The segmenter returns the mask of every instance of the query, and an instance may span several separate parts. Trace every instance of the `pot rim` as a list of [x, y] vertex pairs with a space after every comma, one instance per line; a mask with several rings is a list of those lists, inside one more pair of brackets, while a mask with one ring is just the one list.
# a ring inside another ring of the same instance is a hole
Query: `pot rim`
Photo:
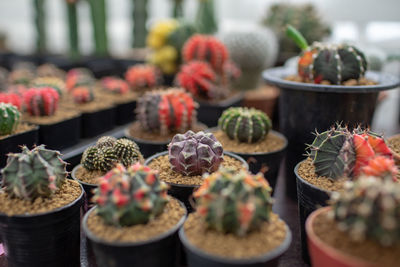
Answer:
[[313, 229], [313, 222], [316, 217], [322, 213], [331, 210], [331, 206], [326, 206], [328, 207], [323, 207], [316, 210], [311, 213], [308, 217], [305, 224], [305, 228], [307, 236], [308, 242], [313, 242], [319, 248], [325, 252], [328, 256], [336, 259], [340, 259], [340, 262], [346, 262], [350, 266], [373, 267], [377, 267], [377, 265], [371, 263], [365, 260], [356, 257], [349, 254], [344, 253], [322, 241], [315, 233]]
[[335, 191], [327, 190], [323, 189], [316, 186], [310, 183], [304, 179], [298, 174], [298, 170], [301, 163], [305, 162], [308, 159], [305, 159], [296, 164], [295, 169], [294, 167], [294, 172], [298, 180], [300, 180], [302, 183], [307, 184], [307, 185], [315, 190], [317, 190], [325, 193], [329, 195]]
[[[140, 246], [156, 242], [161, 240], [171, 235], [175, 232], [178, 231], [186, 220], [187, 214], [187, 210], [184, 204], [178, 199], [174, 198], [179, 204], [184, 209], [185, 213], [175, 226], [163, 233], [150, 239], [136, 242], [120, 242], [103, 240], [95, 235], [88, 229], [87, 222], [89, 215], [97, 208], [97, 204], [89, 210], [84, 216], [82, 220], [82, 228], [85, 234], [90, 240], [103, 245], [117, 247], [123, 247]], [[169, 197], [173, 198], [172, 196]]]
[[380, 82], [376, 85], [353, 86], [335, 85], [326, 85], [310, 83], [306, 83], [284, 80], [283, 78], [291, 75], [296, 74], [296, 69], [292, 68], [284, 67], [277, 67], [269, 69], [263, 71], [262, 76], [265, 82], [278, 86], [281, 89], [286, 89], [302, 91], [320, 92], [333, 93], [371, 93], [390, 89], [394, 89], [400, 85], [400, 79], [392, 74], [378, 72], [372, 71], [367, 71], [365, 76], [368, 78]]
[[[224, 155], [227, 155], [241, 162], [247, 171], [249, 169], [249, 165], [248, 164], [244, 159], [239, 156], [234, 154], [234, 153], [226, 151], [223, 151]], [[145, 160], [144, 164], [146, 166], [151, 163], [151, 161], [158, 157], [168, 154], [168, 151], [164, 151], [155, 154]], [[174, 187], [192, 188], [196, 188], [201, 186], [199, 185], [191, 185], [181, 184], [166, 182], [168, 184]]]
[[249, 264], [253, 264], [261, 262], [266, 262], [282, 255], [287, 251], [292, 241], [292, 234], [290, 229], [286, 223], [281, 219], [279, 219], [285, 223], [286, 235], [285, 239], [279, 246], [265, 254], [256, 257], [250, 258], [233, 259], [211, 254], [200, 249], [196, 247], [192, 244], [190, 242], [187, 238], [184, 232], [184, 226], [179, 231], [179, 238], [183, 244], [185, 248], [189, 250], [193, 253], [205, 258], [208, 258], [217, 262], [224, 264], [236, 265]]
[[[83, 165], [81, 164], [76, 165], [73, 169], [72, 168], [71, 175], [72, 179], [76, 180], [78, 182], [83, 185], [88, 186], [98, 187], [98, 184], [93, 184], [84, 182], [78, 179], [75, 174], [79, 167], [83, 167]], [[100, 175], [99, 177], [101, 177]]]

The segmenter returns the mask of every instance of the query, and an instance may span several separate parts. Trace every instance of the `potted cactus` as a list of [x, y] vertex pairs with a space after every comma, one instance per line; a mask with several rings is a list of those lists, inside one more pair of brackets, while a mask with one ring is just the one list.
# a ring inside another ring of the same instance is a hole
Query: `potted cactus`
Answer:
[[157, 172], [143, 165], [137, 163], [126, 168], [120, 163], [100, 179], [100, 185], [95, 191], [94, 201], [98, 204], [86, 214], [83, 220], [83, 229], [94, 252], [97, 266], [114, 266], [118, 267], [127, 266], [175, 266], [177, 250], [177, 232], [185, 220], [186, 210], [182, 203], [167, 195], [168, 186], [159, 179]]
[[125, 79], [129, 85], [132, 91], [137, 93], [141, 95], [147, 91], [155, 88], [161, 86], [162, 82], [162, 78], [160, 70], [156, 67], [149, 64], [136, 64], [136, 65], [129, 67], [125, 74]]
[[102, 176], [113, 168], [118, 163], [120, 163], [127, 167], [137, 162], [143, 163], [144, 159], [136, 143], [125, 138], [117, 139], [111, 136], [103, 136], [97, 140], [96, 144], [87, 148], [84, 152], [81, 159], [81, 164], [74, 167], [71, 174], [72, 178], [78, 181], [83, 187], [86, 193], [86, 204], [90, 203], [93, 194], [92, 190], [98, 187], [98, 178]]
[[325, 206], [330, 194], [334, 192], [345, 190], [345, 182], [349, 180], [353, 180], [364, 174], [372, 175], [379, 177], [391, 176], [395, 180], [398, 171], [393, 159], [399, 156], [390, 150], [382, 136], [367, 130], [363, 130], [360, 128], [350, 131], [345, 127], [338, 125], [322, 133], [317, 133], [313, 142], [308, 147], [308, 158], [300, 162], [295, 168], [294, 172], [297, 179], [297, 187], [303, 258], [308, 261], [305, 230], [304, 226], [306, 218], [319, 206]]
[[350, 267], [373, 266], [395, 266], [399, 264], [400, 246], [400, 211], [400, 184], [389, 179], [382, 179], [371, 176], [365, 176], [353, 182], [348, 182], [343, 192], [332, 194], [329, 207], [320, 208], [312, 213], [307, 220], [306, 228], [312, 265], [318, 267], [327, 267], [346, 266]]
[[67, 163], [62, 160], [58, 151], [48, 150], [42, 145], [30, 150], [23, 145], [21, 153], [9, 153], [6, 167], [1, 170], [2, 178], [0, 209], [0, 233], [7, 258], [8, 266], [78, 266], [80, 262], [80, 210], [83, 198], [83, 188], [75, 181], [67, 179], [66, 167]]
[[216, 126], [218, 119], [224, 110], [231, 106], [239, 106], [243, 99], [243, 93], [232, 91], [232, 82], [240, 76], [241, 72], [231, 60], [227, 48], [223, 43], [213, 36], [196, 34], [187, 40], [182, 50], [182, 56], [184, 63], [181, 67], [179, 73], [177, 74], [175, 83], [193, 94], [200, 105], [198, 115], [198, 119], [209, 127]]
[[222, 145], [225, 151], [229, 151], [241, 157], [248, 162], [250, 171], [255, 174], [261, 171], [266, 173], [266, 178], [273, 189], [276, 183], [281, 162], [284, 156], [287, 143], [286, 138], [278, 132], [271, 130], [272, 123], [269, 117], [264, 112], [252, 108], [238, 107], [231, 107], [223, 112], [218, 123], [218, 128], [213, 129], [213, 133]]
[[198, 188], [203, 182], [202, 174], [215, 172], [220, 166], [230, 167], [239, 170], [243, 168], [248, 169], [248, 165], [243, 159], [238, 156], [228, 152], [224, 152], [223, 148], [212, 133], [205, 133], [202, 131], [195, 133], [189, 130], [184, 134], [176, 134], [172, 139], [168, 146], [168, 151], [158, 153], [147, 159], [145, 164], [151, 168], [159, 171], [160, 179], [166, 182], [170, 185], [169, 193], [184, 203], [189, 212], [193, 210], [190, 201], [190, 197], [194, 189]]
[[187, 255], [189, 267], [212, 266], [218, 267], [239, 266], [243, 267], [252, 266], [278, 266], [279, 257], [288, 249], [291, 242], [291, 233], [287, 225], [272, 210], [273, 200], [271, 196], [271, 188], [261, 173], [253, 175], [244, 170], [237, 170], [221, 167], [218, 171], [206, 176], [202, 185], [193, 195], [196, 201], [196, 212], [190, 214], [179, 233], [180, 239], [184, 246]]
[[169, 142], [176, 133], [183, 133], [188, 130], [200, 131], [206, 128], [204, 125], [197, 123], [196, 116], [197, 103], [192, 99], [191, 95], [181, 89], [175, 88], [171, 88], [166, 90], [154, 90], [146, 93], [142, 96], [138, 98], [136, 112], [136, 121], [125, 130], [125, 136], [135, 141], [139, 146], [145, 158], [153, 155], [158, 152], [165, 151]]
[[315, 130], [323, 131], [336, 121], [341, 121], [346, 124], [351, 125], [361, 124], [365, 126], [370, 125], [374, 111], [379, 91], [395, 88], [399, 85], [399, 79], [388, 74], [367, 71], [368, 65], [361, 51], [355, 47], [346, 45], [315, 43], [309, 47], [303, 36], [293, 27], [288, 27], [287, 32], [303, 50], [299, 58], [297, 75], [295, 69], [281, 67], [267, 70], [262, 75], [267, 82], [277, 86], [281, 89], [280, 97], [279, 114], [280, 129], [288, 139], [289, 143], [285, 162], [286, 170], [286, 187], [288, 196], [295, 198], [296, 194], [295, 179], [291, 174], [295, 165], [304, 158], [302, 147], [304, 143], [309, 143], [313, 140], [309, 133]]

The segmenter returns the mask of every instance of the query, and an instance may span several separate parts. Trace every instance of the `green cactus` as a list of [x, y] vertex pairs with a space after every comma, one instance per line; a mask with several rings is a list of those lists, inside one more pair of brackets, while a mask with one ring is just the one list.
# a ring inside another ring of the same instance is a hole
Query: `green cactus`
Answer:
[[113, 148], [111, 147], [107, 147], [99, 148], [95, 146], [91, 146], [85, 150], [82, 157], [81, 162], [86, 169], [90, 171], [98, 170], [104, 172], [108, 171], [114, 167], [118, 160], [118, 158]]
[[250, 231], [258, 229], [262, 223], [269, 220], [273, 201], [271, 195], [271, 188], [261, 173], [253, 175], [244, 170], [238, 172], [232, 169], [225, 168], [221, 167], [218, 171], [206, 177], [202, 185], [193, 195], [196, 200], [197, 212], [202, 216], [209, 227], [223, 233], [233, 233], [241, 237]]
[[263, 112], [259, 110], [253, 108], [239, 107], [231, 107], [223, 112], [223, 113], [219, 119], [218, 124], [219, 128], [226, 133], [229, 138], [236, 140], [240, 142], [253, 143], [264, 139], [272, 127], [272, 123], [268, 116]]
[[93, 201], [98, 204], [97, 213], [104, 221], [107, 224], [118, 226], [130, 226], [140, 224], [144, 224], [161, 214], [165, 206], [168, 202], [169, 198], [167, 194], [168, 186], [158, 178], [157, 172], [138, 163], [130, 166], [126, 169], [122, 164], [119, 164], [104, 176], [100, 178], [100, 186], [95, 189]]
[[66, 167], [67, 163], [62, 160], [58, 151], [45, 149], [43, 144], [30, 150], [25, 146], [22, 147], [22, 153], [9, 153], [6, 167], [1, 172], [3, 177], [2, 181], [2, 185], [4, 189], [10, 196], [29, 200], [33, 200], [38, 197], [49, 197], [58, 190], [66, 178], [67, 174]]
[[121, 163], [126, 167], [128, 167], [134, 163], [143, 161], [143, 157], [140, 151], [138, 146], [135, 142], [125, 138], [124, 138], [117, 140], [114, 146], [114, 150], [118, 158], [120, 163]]
[[195, 20], [195, 25], [197, 29], [198, 32], [204, 34], [212, 34], [216, 32], [217, 32], [218, 28], [214, 10], [214, 0], [198, 0], [198, 7]]
[[8, 103], [0, 103], [0, 135], [8, 135], [13, 133], [16, 129], [19, 124], [21, 116], [21, 114], [16, 106], [13, 105]]
[[113, 147], [117, 141], [118, 140], [114, 137], [110, 136], [104, 136], [100, 138], [99, 138], [96, 143], [96, 147], [100, 148], [107, 147]]

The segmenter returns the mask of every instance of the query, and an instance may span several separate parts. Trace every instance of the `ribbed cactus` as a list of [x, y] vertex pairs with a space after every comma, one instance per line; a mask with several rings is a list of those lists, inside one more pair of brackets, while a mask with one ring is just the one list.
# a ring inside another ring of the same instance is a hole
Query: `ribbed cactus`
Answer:
[[33, 80], [31, 85], [33, 86], [31, 87], [39, 88], [48, 87], [52, 88], [56, 90], [60, 96], [62, 96], [65, 90], [65, 83], [62, 79], [55, 77], [38, 77]]
[[168, 202], [169, 198], [167, 194], [168, 186], [158, 178], [157, 172], [138, 163], [125, 169], [123, 165], [119, 164], [104, 176], [100, 178], [100, 186], [95, 189], [95, 193], [93, 200], [97, 205], [97, 213], [104, 221], [107, 224], [118, 226], [129, 226], [146, 223], [150, 220], [156, 217], [163, 212], [165, 206]]
[[129, 92], [129, 86], [127, 82], [119, 78], [111, 77], [103, 77], [101, 81], [102, 87], [109, 92], [116, 94], [125, 94]]
[[332, 210], [339, 229], [346, 232], [350, 238], [356, 241], [363, 241], [366, 239], [373, 240], [384, 246], [396, 245], [400, 244], [400, 184], [389, 179], [377, 179], [376, 177], [368, 176], [361, 178], [354, 182], [349, 182], [343, 191], [332, 194], [331, 199]]
[[223, 112], [218, 122], [218, 127], [223, 131], [224, 131], [229, 138], [236, 140], [240, 142], [253, 143], [261, 140], [265, 138], [272, 126], [272, 123], [268, 116], [263, 112], [259, 110], [253, 108], [239, 107], [231, 107]]
[[114, 167], [118, 160], [118, 158], [113, 148], [111, 147], [107, 147], [99, 148], [95, 146], [91, 146], [85, 150], [83, 154], [81, 159], [81, 163], [87, 170], [92, 171], [98, 170], [99, 171], [106, 172], [110, 170]]
[[214, 0], [198, 0], [198, 6], [195, 21], [195, 25], [197, 29], [200, 33], [208, 34], [212, 34], [216, 32], [218, 29], [217, 21], [215, 16], [214, 7]]
[[20, 121], [21, 115], [17, 107], [11, 104], [7, 103], [0, 103], [0, 135], [5, 135], [12, 134], [16, 129]]
[[135, 91], [153, 88], [161, 85], [162, 80], [160, 71], [154, 66], [145, 64], [138, 64], [129, 68], [125, 74], [125, 79], [131, 87]]
[[6, 93], [0, 93], [0, 103], [8, 103], [13, 105], [17, 107], [19, 109], [17, 110], [22, 110], [22, 98], [20, 94], [13, 92], [10, 92]]
[[8, 155], [8, 159], [6, 167], [1, 171], [3, 179], [2, 180], [2, 185], [4, 189], [10, 196], [29, 200], [33, 200], [38, 197], [49, 197], [58, 190], [66, 178], [67, 174], [66, 167], [67, 163], [62, 160], [58, 151], [45, 149], [43, 145], [40, 145], [30, 150], [25, 146], [22, 147], [22, 153], [12, 153]]
[[250, 231], [258, 229], [263, 222], [269, 221], [271, 211], [273, 202], [271, 195], [272, 190], [268, 183], [261, 173], [253, 175], [244, 170], [236, 171], [232, 169], [221, 167], [218, 171], [206, 176], [203, 183], [198, 190], [195, 191], [193, 195], [196, 201], [196, 211], [202, 216], [209, 227], [223, 233], [232, 233], [239, 236], [243, 236]]
[[99, 138], [96, 143], [96, 147], [100, 148], [107, 147], [113, 147], [117, 141], [118, 140], [114, 137], [110, 136], [104, 136], [100, 138]]
[[59, 95], [55, 89], [51, 88], [31, 88], [25, 92], [23, 96], [26, 109], [29, 114], [33, 116], [49, 116], [53, 115], [56, 111], [58, 107]]
[[345, 81], [352, 79], [358, 79], [364, 76], [365, 72], [367, 69], [367, 62], [363, 53], [353, 46], [344, 44], [339, 45], [333, 44], [314, 43], [310, 46], [301, 34], [301, 33], [291, 26], [288, 26], [287, 33], [303, 51], [298, 62], [298, 73], [302, 78], [311, 80], [315, 83], [319, 83], [325, 80], [330, 82], [333, 84], [340, 84]]
[[86, 85], [92, 85], [95, 81], [93, 74], [89, 69], [81, 68], [75, 68], [68, 71], [66, 77], [65, 81], [66, 89], [69, 91], [78, 86]]
[[181, 89], [172, 88], [167, 90], [157, 90], [148, 92], [138, 99], [136, 113], [141, 126], [144, 130], [151, 131], [158, 131], [163, 135], [172, 132], [183, 132], [191, 128], [196, 122], [196, 113], [197, 103], [193, 101], [192, 97]]
[[93, 91], [90, 87], [86, 86], [79, 86], [74, 88], [73, 87], [71, 94], [75, 103], [80, 104], [92, 102], [94, 99], [94, 95]]
[[175, 135], [168, 146], [169, 160], [173, 171], [189, 176], [200, 175], [207, 172], [211, 173], [217, 170], [223, 160], [223, 149], [221, 143], [220, 144], [212, 133], [205, 133], [202, 131], [195, 133], [189, 130], [184, 134], [179, 134]]
[[125, 138], [121, 138], [115, 142], [114, 146], [113, 146], [115, 153], [118, 158], [119, 162], [120, 162], [126, 167], [127, 167], [137, 162], [141, 162], [143, 161], [143, 157], [140, 151], [138, 146], [135, 142]]

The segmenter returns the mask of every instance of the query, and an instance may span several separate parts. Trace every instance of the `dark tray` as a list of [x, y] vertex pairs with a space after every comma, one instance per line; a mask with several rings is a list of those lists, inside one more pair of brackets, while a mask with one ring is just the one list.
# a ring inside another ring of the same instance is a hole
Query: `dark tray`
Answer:
[[134, 100], [129, 102], [116, 104], [116, 113], [115, 124], [117, 125], [121, 125], [134, 121], [136, 117], [136, 113], [134, 111], [136, 108], [136, 100]]
[[81, 138], [87, 138], [96, 136], [110, 130], [114, 127], [116, 107], [112, 105], [111, 107], [97, 111], [88, 113], [82, 113], [81, 128]]

